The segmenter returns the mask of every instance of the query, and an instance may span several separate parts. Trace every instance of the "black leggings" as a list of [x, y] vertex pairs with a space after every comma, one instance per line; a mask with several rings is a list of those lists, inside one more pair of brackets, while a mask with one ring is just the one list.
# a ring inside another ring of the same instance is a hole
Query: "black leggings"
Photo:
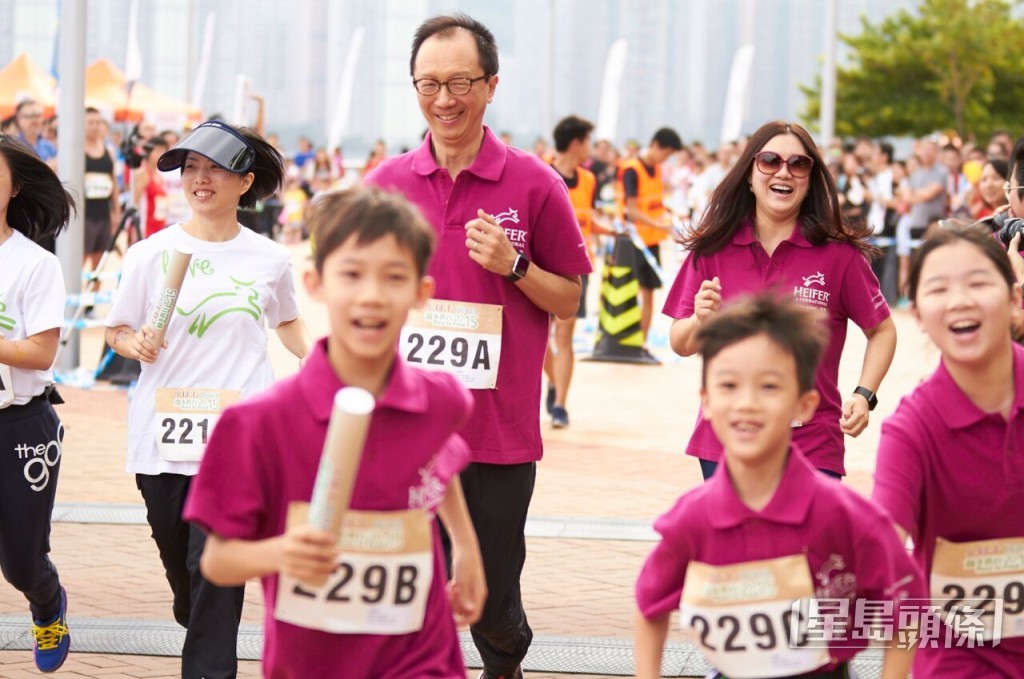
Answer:
[[49, 401], [41, 395], [22, 406], [10, 406], [0, 411], [0, 567], [6, 580], [27, 598], [33, 618], [38, 621], [46, 621], [55, 617], [60, 610], [60, 584], [57, 570], [49, 558], [51, 521], [60, 466], [63, 435], [63, 426]]
[[243, 603], [244, 587], [218, 587], [205, 580], [199, 570], [199, 563], [206, 537], [202, 530], [181, 518], [192, 477], [178, 474], [138, 475], [135, 479], [147, 506], [147, 516], [174, 598], [173, 609], [175, 620], [187, 629], [182, 652], [182, 679], [232, 679], [237, 673], [237, 636]]

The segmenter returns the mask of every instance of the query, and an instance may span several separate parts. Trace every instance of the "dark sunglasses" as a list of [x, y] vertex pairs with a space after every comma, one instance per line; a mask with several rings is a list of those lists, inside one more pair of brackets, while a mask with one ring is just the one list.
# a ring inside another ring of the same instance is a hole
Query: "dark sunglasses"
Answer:
[[798, 178], [808, 177], [814, 163], [813, 158], [800, 154], [795, 154], [786, 159], [777, 153], [769, 151], [762, 151], [754, 155], [756, 167], [762, 173], [768, 175], [774, 175], [779, 172], [784, 164], [788, 166], [790, 174]]

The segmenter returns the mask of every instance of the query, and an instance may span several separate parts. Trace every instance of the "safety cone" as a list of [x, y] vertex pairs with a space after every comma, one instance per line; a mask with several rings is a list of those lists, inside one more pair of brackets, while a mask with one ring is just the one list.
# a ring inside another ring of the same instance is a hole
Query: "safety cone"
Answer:
[[634, 249], [629, 236], [622, 234], [616, 238], [612, 255], [605, 264], [602, 277], [601, 300], [597, 338], [592, 355], [587, 360], [632, 363], [655, 365], [659, 363], [643, 349], [643, 334], [641, 328], [641, 312], [638, 300], [639, 284], [635, 274]]

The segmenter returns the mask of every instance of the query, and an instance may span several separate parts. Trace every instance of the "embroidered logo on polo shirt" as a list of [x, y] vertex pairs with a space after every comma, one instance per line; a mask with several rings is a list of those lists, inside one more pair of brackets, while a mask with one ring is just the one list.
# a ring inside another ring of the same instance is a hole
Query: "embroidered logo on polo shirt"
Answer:
[[803, 284], [806, 288], [815, 283], [824, 287], [825, 283], [825, 278], [823, 273], [820, 271], [810, 276], [803, 277]]
[[[525, 249], [526, 241], [526, 230], [512, 228], [507, 226], [503, 226], [506, 236], [517, 251], [521, 252]], [[519, 215], [519, 211], [510, 207], [509, 209], [504, 212], [494, 215], [495, 222], [501, 227], [505, 222], [510, 222], [518, 225], [520, 222]]]
[[502, 213], [495, 215], [495, 222], [500, 225], [506, 221], [510, 221], [516, 224], [520, 221], [518, 217], [518, 211], [514, 209], [510, 208], [508, 210]]
[[443, 501], [447, 488], [436, 475], [435, 460], [431, 460], [428, 464], [418, 470], [420, 485], [409, 488], [409, 509], [425, 509], [431, 516], [438, 505]]
[[[803, 306], [821, 310], [827, 310], [829, 298], [831, 293], [823, 289], [825, 285], [825, 277], [823, 273], [819, 271], [809, 276], [801, 276], [803, 286], [795, 286], [793, 290], [794, 301]], [[810, 287], [816, 285], [821, 287]]]
[[838, 554], [831, 554], [827, 560], [821, 565], [814, 577], [817, 582], [816, 593], [819, 598], [835, 599], [850, 598], [856, 594], [856, 574], [845, 572], [847, 567], [843, 556]]

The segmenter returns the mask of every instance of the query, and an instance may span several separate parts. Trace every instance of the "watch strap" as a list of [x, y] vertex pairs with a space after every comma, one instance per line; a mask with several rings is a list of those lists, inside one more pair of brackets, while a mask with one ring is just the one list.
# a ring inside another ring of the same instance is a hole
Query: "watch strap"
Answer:
[[853, 393], [863, 396], [867, 402], [869, 411], [874, 410], [878, 403], [877, 394], [866, 388], [867, 387], [858, 386]]

